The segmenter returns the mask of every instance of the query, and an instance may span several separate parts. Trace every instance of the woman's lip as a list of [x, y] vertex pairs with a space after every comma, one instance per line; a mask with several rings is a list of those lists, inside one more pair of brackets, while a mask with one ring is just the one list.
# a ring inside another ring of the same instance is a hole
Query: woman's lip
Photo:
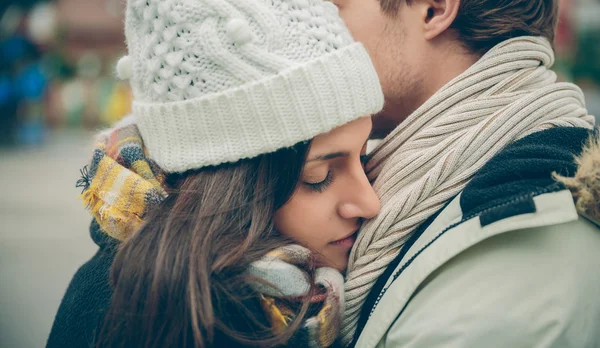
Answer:
[[352, 247], [356, 240], [356, 237], [358, 233], [358, 231], [355, 231], [355, 232], [348, 236], [344, 238], [331, 242], [330, 244], [347, 247]]

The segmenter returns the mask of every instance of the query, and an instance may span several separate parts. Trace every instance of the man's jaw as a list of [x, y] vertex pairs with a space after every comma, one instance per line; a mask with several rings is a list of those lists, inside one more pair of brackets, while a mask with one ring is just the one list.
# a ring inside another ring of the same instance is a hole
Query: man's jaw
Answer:
[[373, 124], [373, 128], [369, 139], [383, 139], [401, 123], [405, 120], [408, 115], [404, 115], [400, 112], [392, 112], [396, 108], [391, 108], [387, 106], [388, 104], [386, 103], [386, 107], [380, 112], [372, 116]]

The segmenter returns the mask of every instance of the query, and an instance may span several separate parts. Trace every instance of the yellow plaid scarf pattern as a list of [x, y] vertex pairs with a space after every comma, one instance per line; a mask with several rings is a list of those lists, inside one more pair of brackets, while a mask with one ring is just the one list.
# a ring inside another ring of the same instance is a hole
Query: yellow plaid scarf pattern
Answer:
[[150, 208], [159, 204], [167, 195], [163, 187], [165, 177], [157, 165], [148, 158], [140, 135], [136, 125], [132, 124], [105, 132], [99, 136], [89, 168], [82, 171], [83, 177], [77, 184], [84, 187], [81, 198], [104, 232], [110, 236], [120, 241], [126, 240], [136, 231], [140, 228], [143, 218]]

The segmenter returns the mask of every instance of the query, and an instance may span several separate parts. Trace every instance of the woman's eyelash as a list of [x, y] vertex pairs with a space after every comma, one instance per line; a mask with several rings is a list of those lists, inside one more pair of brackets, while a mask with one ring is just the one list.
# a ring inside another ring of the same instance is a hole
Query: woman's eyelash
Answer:
[[[326, 176], [325, 179], [319, 182], [313, 183], [307, 182], [303, 183], [307, 185], [313, 190], [320, 193], [324, 191], [332, 182], [333, 178], [331, 170], [329, 171], [328, 171]], [[362, 166], [366, 165], [369, 159], [368, 155], [365, 154], [360, 156], [360, 162], [364, 165]]]
[[309, 186], [311, 189], [320, 193], [322, 192], [332, 183], [333, 179], [331, 171], [328, 171], [326, 178], [320, 182], [314, 183], [305, 182], [305, 184]]

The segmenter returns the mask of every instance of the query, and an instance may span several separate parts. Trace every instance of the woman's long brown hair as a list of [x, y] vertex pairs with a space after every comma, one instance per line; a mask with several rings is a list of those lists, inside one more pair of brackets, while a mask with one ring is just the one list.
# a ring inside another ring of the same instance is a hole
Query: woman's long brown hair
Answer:
[[275, 211], [288, 201], [296, 188], [308, 150], [309, 144], [301, 144], [251, 159], [167, 177], [169, 196], [155, 209], [149, 213], [141, 230], [121, 246], [114, 260], [111, 276], [114, 286], [112, 302], [97, 342], [97, 347], [146, 347], [275, 346], [284, 344], [298, 327], [308, 306], [303, 306], [297, 320], [283, 333], [273, 333], [258, 301], [259, 295], [248, 285], [252, 281], [245, 271], [248, 265], [262, 257], [265, 253], [289, 242], [274, 230], [273, 219]]

